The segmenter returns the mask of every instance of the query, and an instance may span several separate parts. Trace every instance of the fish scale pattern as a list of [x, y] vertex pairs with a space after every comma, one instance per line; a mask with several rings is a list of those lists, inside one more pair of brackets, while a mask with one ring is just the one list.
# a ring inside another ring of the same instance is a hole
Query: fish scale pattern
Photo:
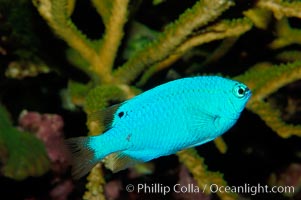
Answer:
[[[81, 146], [82, 137], [78, 140], [74, 139], [72, 141], [77, 150], [77, 160], [94, 157], [92, 161], [84, 161], [80, 166], [87, 171], [83, 165], [88, 164], [90, 168], [95, 164], [105, 158], [111, 161], [109, 165], [113, 172], [118, 171], [128, 167], [138, 162], [146, 162], [153, 159], [175, 153], [180, 150], [197, 146], [212, 140], [221, 135], [234, 125], [251, 95], [251, 93], [247, 86], [236, 81], [216, 76], [198, 76], [200, 77], [186, 78], [173, 81], [156, 87], [122, 103], [120, 105], [111, 107], [117, 110], [113, 112], [107, 112], [114, 116], [108, 118], [113, 120], [109, 125], [108, 131], [101, 135], [89, 138], [88, 146]], [[83, 157], [79, 152], [83, 152]]]

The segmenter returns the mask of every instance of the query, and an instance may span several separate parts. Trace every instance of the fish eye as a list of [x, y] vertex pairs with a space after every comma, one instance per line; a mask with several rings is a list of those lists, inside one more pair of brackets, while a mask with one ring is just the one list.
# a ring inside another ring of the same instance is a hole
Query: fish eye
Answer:
[[241, 98], [245, 96], [247, 90], [248, 90], [245, 86], [239, 85], [237, 85], [235, 86], [233, 91], [235, 96], [239, 98]]

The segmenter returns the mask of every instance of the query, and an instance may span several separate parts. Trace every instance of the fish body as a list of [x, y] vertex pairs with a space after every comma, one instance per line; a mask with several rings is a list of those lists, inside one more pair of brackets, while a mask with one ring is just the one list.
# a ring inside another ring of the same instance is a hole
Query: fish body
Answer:
[[[160, 85], [118, 105], [108, 109], [111, 121], [108, 125], [106, 133], [97, 136], [74, 138], [68, 140], [69, 145], [73, 148], [75, 163], [74, 161], [73, 174], [77, 179], [86, 173], [97, 163], [104, 159], [105, 157], [110, 158], [107, 167], [114, 171], [119, 171], [140, 162], [146, 162], [159, 157], [172, 154], [184, 149], [197, 146], [212, 140], [224, 133], [235, 124], [251, 95], [251, 91], [242, 83], [232, 80], [216, 76], [201, 76], [197, 77], [180, 79]], [[106, 115], [106, 111], [101, 115]]]

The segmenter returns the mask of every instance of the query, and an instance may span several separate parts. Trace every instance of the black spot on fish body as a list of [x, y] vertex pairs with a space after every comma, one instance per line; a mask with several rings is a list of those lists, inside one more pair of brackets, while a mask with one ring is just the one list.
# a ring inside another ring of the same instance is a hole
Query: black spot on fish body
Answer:
[[119, 112], [118, 114], [119, 118], [122, 118], [124, 116], [124, 112]]
[[129, 142], [131, 138], [132, 134], [128, 134], [128, 136], [126, 138], [127, 141]]

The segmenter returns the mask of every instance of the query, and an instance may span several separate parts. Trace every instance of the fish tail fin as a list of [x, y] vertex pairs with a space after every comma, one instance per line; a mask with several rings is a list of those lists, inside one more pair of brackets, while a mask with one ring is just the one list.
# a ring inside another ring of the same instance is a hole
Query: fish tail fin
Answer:
[[65, 141], [65, 142], [69, 148], [71, 153], [71, 161], [72, 167], [71, 171], [73, 179], [79, 179], [83, 176], [87, 174], [97, 163], [101, 161], [102, 158], [98, 159], [95, 155], [95, 149], [90, 145], [90, 141], [94, 139], [96, 137], [77, 137], [75, 138], [70, 138]]

